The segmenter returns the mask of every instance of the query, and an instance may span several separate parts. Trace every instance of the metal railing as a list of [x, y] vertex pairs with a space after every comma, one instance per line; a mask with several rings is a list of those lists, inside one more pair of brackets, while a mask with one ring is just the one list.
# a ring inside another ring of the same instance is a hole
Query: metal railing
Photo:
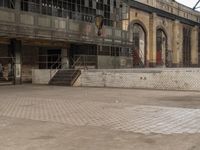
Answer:
[[78, 57], [76, 58], [78, 59], [74, 59], [72, 58], [73, 65], [72, 63], [72, 68], [76, 68], [76, 66], [80, 66], [79, 67], [83, 64], [80, 62], [81, 57], [82, 56]]
[[59, 57], [57, 61], [51, 66], [50, 73], [50, 80], [49, 84], [53, 78], [57, 73], [58, 71], [63, 70], [69, 70], [73, 71], [70, 77], [71, 79], [70, 78], [71, 82], [70, 85], [73, 85], [76, 80], [81, 73], [81, 71], [80, 70], [84, 68], [79, 67], [83, 65], [78, 61], [82, 58], [80, 57], [79, 56], [77, 60], [72, 59], [73, 65], [72, 64], [71, 69], [62, 68], [63, 65], [66, 65], [63, 63], [59, 63], [59, 60], [63, 58], [61, 57]]
[[92, 68], [96, 68], [97, 66], [97, 57], [99, 56], [95, 55], [76, 55], [75, 54], [74, 59], [76, 63], [72, 66], [74, 66], [74, 68], [87, 69], [91, 67]]
[[71, 60], [73, 63], [71, 67], [71, 69], [67, 68], [69, 69], [65, 68], [62, 68], [62, 66], [67, 65], [67, 63], [63, 63], [59, 61], [63, 59], [62, 58], [61, 56], [59, 57], [58, 57], [57, 61], [53, 62], [55, 63], [51, 65], [50, 70], [50, 78], [51, 80], [54, 76], [59, 70], [74, 70], [74, 73], [72, 75], [73, 77], [76, 72], [76, 70], [85, 69], [83, 68], [82, 67], [82, 62], [80, 62], [81, 56], [76, 59], [71, 59]]
[[52, 79], [54, 75], [58, 72], [59, 68], [63, 67], [62, 66], [62, 63], [59, 61], [63, 58], [61, 56], [59, 57], [58, 58], [55, 62], [55, 63], [51, 65], [50, 70], [50, 79]]
[[[12, 16], [11, 19], [9, 19], [1, 15], [2, 13], [0, 15], [2, 18], [0, 25], [2, 29], [0, 32], [3, 36], [9, 36], [9, 37], [14, 35], [20, 37], [29, 37], [44, 39], [49, 39], [59, 41], [67, 40], [70, 41], [75, 41], [85, 43], [92, 43], [90, 42], [99, 43], [108, 43], [112, 44], [114, 43], [117, 45], [121, 45], [125, 43], [129, 44], [128, 31], [127, 31], [122, 30], [121, 28], [117, 28], [119, 29], [113, 27], [105, 26], [102, 35], [104, 36], [99, 37], [96, 32], [96, 28], [93, 22], [92, 23], [90, 22], [65, 18], [60, 18], [53, 16], [49, 16], [41, 14], [33, 13], [29, 12], [27, 13], [22, 11], [18, 11], [11, 9], [0, 8], [1, 11]], [[55, 21], [60, 21], [64, 22], [65, 26], [60, 27], [55, 25]], [[123, 37], [119, 37], [117, 32], [115, 32], [119, 30], [122, 32]], [[32, 18], [33, 22], [27, 22], [25, 17]], [[101, 39], [110, 39], [107, 41], [105, 41]], [[44, 35], [42, 31], [46, 31]]]

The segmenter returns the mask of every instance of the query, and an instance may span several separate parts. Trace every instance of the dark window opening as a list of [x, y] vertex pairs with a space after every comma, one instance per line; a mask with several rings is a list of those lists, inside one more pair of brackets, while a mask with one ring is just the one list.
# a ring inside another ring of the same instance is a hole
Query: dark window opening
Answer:
[[167, 49], [167, 37], [165, 33], [162, 29], [158, 29], [156, 35], [156, 64], [159, 66], [163, 66], [164, 64], [167, 68], [169, 65], [169, 63]]
[[146, 34], [144, 30], [141, 25], [137, 24], [134, 24], [133, 27], [133, 54], [132, 53], [133, 57], [133, 65], [136, 67], [144, 67], [146, 63]]
[[39, 69], [53, 69], [60, 68], [61, 66], [61, 50], [59, 49], [51, 49], [47, 50], [41, 49], [39, 52]]
[[[45, 15], [49, 15], [59, 17], [68, 18], [70, 19], [84, 21], [93, 23], [96, 16], [97, 15], [103, 15], [104, 17], [104, 25], [111, 26], [113, 26], [115, 21], [116, 21], [116, 16], [120, 16], [120, 11], [118, 11], [122, 8], [117, 8], [121, 5], [117, 6], [119, 2], [117, 0], [113, 1], [107, 0], [108, 1], [102, 0], [21, 0], [21, 10], [24, 11], [28, 11], [36, 13], [40, 13]], [[11, 0], [9, 1], [13, 1], [15, 0]]]
[[15, 0], [0, 0], [0, 7], [2, 7], [14, 9], [15, 7]]
[[183, 67], [190, 67], [191, 65], [191, 29], [187, 27], [184, 27], [183, 30]]

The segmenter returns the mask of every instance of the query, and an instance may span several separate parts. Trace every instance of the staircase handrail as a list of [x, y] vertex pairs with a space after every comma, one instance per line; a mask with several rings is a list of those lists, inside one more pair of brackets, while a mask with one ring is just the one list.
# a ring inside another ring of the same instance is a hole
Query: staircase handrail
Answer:
[[[73, 65], [74, 69], [76, 65], [77, 66], [78, 66], [78, 68], [81, 68], [82, 65], [84, 69], [88, 69], [86, 61], [87, 59], [87, 57], [92, 56], [94, 55], [75, 55], [79, 57], [78, 58], [74, 64]], [[80, 62], [81, 58], [83, 58], [83, 61], [81, 61]], [[77, 63], [79, 62], [79, 64]], [[78, 64], [78, 65], [77, 65], [77, 64]]]
[[[61, 56], [59, 57], [58, 58], [55, 62], [55, 63], [51, 65], [50, 70], [50, 79], [52, 79], [53, 75], [52, 74], [53, 71], [55, 71], [53, 74], [55, 74], [58, 70], [59, 67], [61, 67], [62, 63], [59, 64], [59, 63], [62, 58]], [[54, 70], [54, 67], [57, 63], [58, 65]]]
[[[71, 85], [73, 85], [74, 82], [81, 73], [81, 70], [79, 69], [75, 69], [73, 73], [71, 79], [72, 77], [71, 81]], [[79, 75], [78, 74], [76, 78], [75, 75], [78, 71]]]
[[72, 58], [73, 62], [72, 68], [76, 68], [75, 67], [81, 58], [83, 56], [79, 56], [77, 60], [73, 61], [75, 60], [73, 59]]

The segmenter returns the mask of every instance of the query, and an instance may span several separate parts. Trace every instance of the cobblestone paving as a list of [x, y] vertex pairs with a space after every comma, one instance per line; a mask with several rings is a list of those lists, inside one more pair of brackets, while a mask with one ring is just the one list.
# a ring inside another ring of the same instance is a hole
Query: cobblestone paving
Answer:
[[[0, 116], [28, 119], [43, 121], [47, 121], [61, 123], [70, 125], [81, 126], [93, 126], [97, 127], [104, 126], [110, 129], [114, 130], [129, 131], [146, 134], [153, 133], [169, 134], [178, 133], [200, 133], [200, 109], [194, 109], [170, 107], [139, 105], [130, 106], [118, 103], [109, 103], [94, 101], [71, 100], [65, 99], [43, 98], [38, 97], [12, 96], [5, 97], [1, 97], [0, 102]], [[0, 128], [6, 126], [7, 122], [1, 119], [0, 124]]]

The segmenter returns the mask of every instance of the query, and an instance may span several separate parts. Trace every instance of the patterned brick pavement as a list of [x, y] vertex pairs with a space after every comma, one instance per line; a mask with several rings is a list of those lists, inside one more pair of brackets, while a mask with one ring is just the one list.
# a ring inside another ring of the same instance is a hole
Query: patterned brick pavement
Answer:
[[[153, 133], [170, 134], [177, 133], [200, 133], [200, 109], [194, 109], [171, 107], [152, 106], [142, 105], [132, 105], [130, 106], [116, 102], [117, 103], [109, 103], [97, 101], [71, 100], [67, 99], [43, 98], [35, 96], [36, 97], [16, 96], [7, 96], [0, 98], [0, 116], [34, 120], [54, 122], [66, 124], [76, 126], [92, 126], [99, 127], [104, 126], [110, 129], [114, 130], [129, 131], [133, 132], [146, 134]], [[7, 125], [6, 120], [0, 120], [0, 128]]]

